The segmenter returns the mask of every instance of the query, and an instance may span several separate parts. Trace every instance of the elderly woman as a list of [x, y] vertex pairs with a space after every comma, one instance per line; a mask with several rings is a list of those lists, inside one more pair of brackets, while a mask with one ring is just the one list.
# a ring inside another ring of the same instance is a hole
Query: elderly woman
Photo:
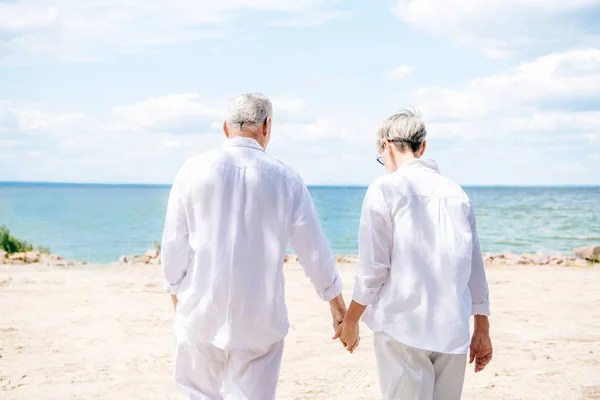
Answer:
[[[442, 175], [434, 161], [421, 159], [426, 149], [426, 127], [414, 112], [407, 111], [390, 116], [377, 131], [376, 145], [380, 156], [377, 160], [391, 173], [378, 179], [369, 187], [363, 203], [359, 236], [359, 261], [352, 302], [344, 320], [336, 335], [350, 352], [358, 346], [358, 324], [361, 317], [374, 332], [374, 344], [383, 399], [429, 400], [434, 399], [460, 399], [464, 378], [467, 354], [470, 347], [470, 362], [475, 361], [475, 372], [482, 371], [492, 358], [488, 317], [490, 310], [486, 277], [476, 229], [475, 215], [469, 199], [459, 185]], [[470, 315], [474, 315], [474, 332], [471, 339], [469, 323]]]

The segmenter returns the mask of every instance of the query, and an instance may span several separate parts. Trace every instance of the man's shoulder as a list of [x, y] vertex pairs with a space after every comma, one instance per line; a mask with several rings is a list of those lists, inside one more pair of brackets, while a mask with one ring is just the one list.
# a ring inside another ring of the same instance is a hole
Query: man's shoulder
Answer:
[[219, 149], [215, 149], [197, 154], [185, 160], [181, 166], [177, 175], [180, 179], [190, 175], [196, 176], [200, 171], [207, 171], [207, 166], [216, 162], [220, 157], [221, 153]]
[[265, 153], [261, 161], [261, 167], [270, 173], [277, 175], [281, 177], [287, 181], [292, 183], [299, 184], [303, 183], [301, 176], [296, 171], [280, 160]]
[[214, 161], [220, 157], [224, 154], [223, 150], [220, 148], [205, 151], [197, 154], [187, 159], [184, 165], [195, 165], [203, 163], [209, 163]]
[[209, 167], [219, 164], [226, 164], [231, 163], [246, 168], [255, 168], [268, 175], [274, 176], [293, 184], [304, 184], [301, 176], [293, 169], [280, 160], [265, 153], [257, 153], [254, 157], [246, 158], [242, 161], [237, 157], [233, 157], [221, 148], [219, 148], [198, 154], [185, 161], [180, 170], [179, 174], [183, 176], [191, 174], [196, 175], [201, 171], [207, 172], [213, 169]]

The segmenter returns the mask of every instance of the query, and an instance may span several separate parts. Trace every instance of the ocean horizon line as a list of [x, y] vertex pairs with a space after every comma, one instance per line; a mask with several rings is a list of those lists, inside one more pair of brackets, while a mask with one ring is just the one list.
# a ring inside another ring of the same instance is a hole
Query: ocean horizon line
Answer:
[[[0, 181], [0, 187], [51, 187], [76, 188], [76, 187], [85, 188], [170, 188], [173, 184], [159, 183], [134, 183], [86, 182], [26, 181]], [[551, 189], [599, 189], [600, 185], [590, 184], [592, 185], [577, 185], [561, 184], [557, 185], [537, 184], [526, 185], [510, 184], [463, 184], [461, 187], [479, 189], [479, 188], [490, 189], [542, 189], [546, 188]], [[369, 185], [359, 184], [306, 184], [310, 188], [349, 188], [366, 189]]]

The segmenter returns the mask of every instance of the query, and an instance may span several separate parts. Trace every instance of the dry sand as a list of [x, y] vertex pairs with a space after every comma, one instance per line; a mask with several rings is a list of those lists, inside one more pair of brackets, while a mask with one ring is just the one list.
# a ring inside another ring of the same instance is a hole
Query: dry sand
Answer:
[[[158, 267], [145, 266], [104, 266], [69, 268], [37, 266], [0, 266], [0, 400], [67, 399], [182, 399], [172, 380], [172, 343], [171, 330], [172, 312], [170, 300], [160, 289]], [[600, 399], [600, 268], [526, 267], [488, 267], [493, 305], [492, 332], [495, 348], [495, 358], [484, 372], [475, 375], [470, 366], [467, 372], [463, 399]], [[379, 393], [370, 332], [364, 327], [361, 348], [352, 356], [330, 339], [331, 331], [328, 306], [318, 300], [308, 280], [297, 265], [287, 265], [287, 296], [292, 328], [287, 340], [277, 399], [377, 399]], [[341, 265], [347, 295], [351, 290], [354, 265]]]

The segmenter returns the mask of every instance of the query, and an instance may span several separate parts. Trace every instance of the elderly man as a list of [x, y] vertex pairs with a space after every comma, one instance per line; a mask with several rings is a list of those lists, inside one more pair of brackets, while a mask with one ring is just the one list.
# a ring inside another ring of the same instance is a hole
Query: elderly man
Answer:
[[[475, 361], [475, 372], [482, 371], [492, 358], [488, 316], [490, 312], [488, 289], [475, 221], [475, 215], [469, 199], [460, 186], [441, 175], [434, 161], [420, 159], [426, 148], [426, 127], [413, 112], [404, 112], [392, 116], [383, 123], [377, 134], [378, 161], [391, 173], [378, 179], [369, 187], [363, 203], [359, 236], [359, 261], [352, 302], [335, 338], [339, 336], [349, 351], [354, 351], [358, 343], [358, 321], [366, 310], [364, 320], [375, 333], [374, 344], [383, 399], [440, 400], [460, 400], [464, 377], [467, 354], [470, 345], [470, 362]], [[469, 315], [474, 315], [474, 333], [470, 342]]]
[[244, 94], [232, 100], [223, 129], [227, 139], [221, 148], [198, 155], [185, 162], [175, 179], [169, 199], [162, 245], [163, 278], [176, 310], [175, 327], [176, 344], [175, 379], [190, 400], [222, 399], [221, 390], [223, 382], [226, 399], [267, 400], [275, 398], [284, 342], [289, 326], [284, 296], [283, 262], [288, 241], [299, 256], [299, 261], [322, 299], [329, 302], [335, 326], [342, 320], [346, 310], [341, 294], [342, 286], [328, 242], [320, 227], [312, 200], [307, 188], [297, 173], [264, 152], [271, 137], [272, 105], [265, 96], [258, 94]]

